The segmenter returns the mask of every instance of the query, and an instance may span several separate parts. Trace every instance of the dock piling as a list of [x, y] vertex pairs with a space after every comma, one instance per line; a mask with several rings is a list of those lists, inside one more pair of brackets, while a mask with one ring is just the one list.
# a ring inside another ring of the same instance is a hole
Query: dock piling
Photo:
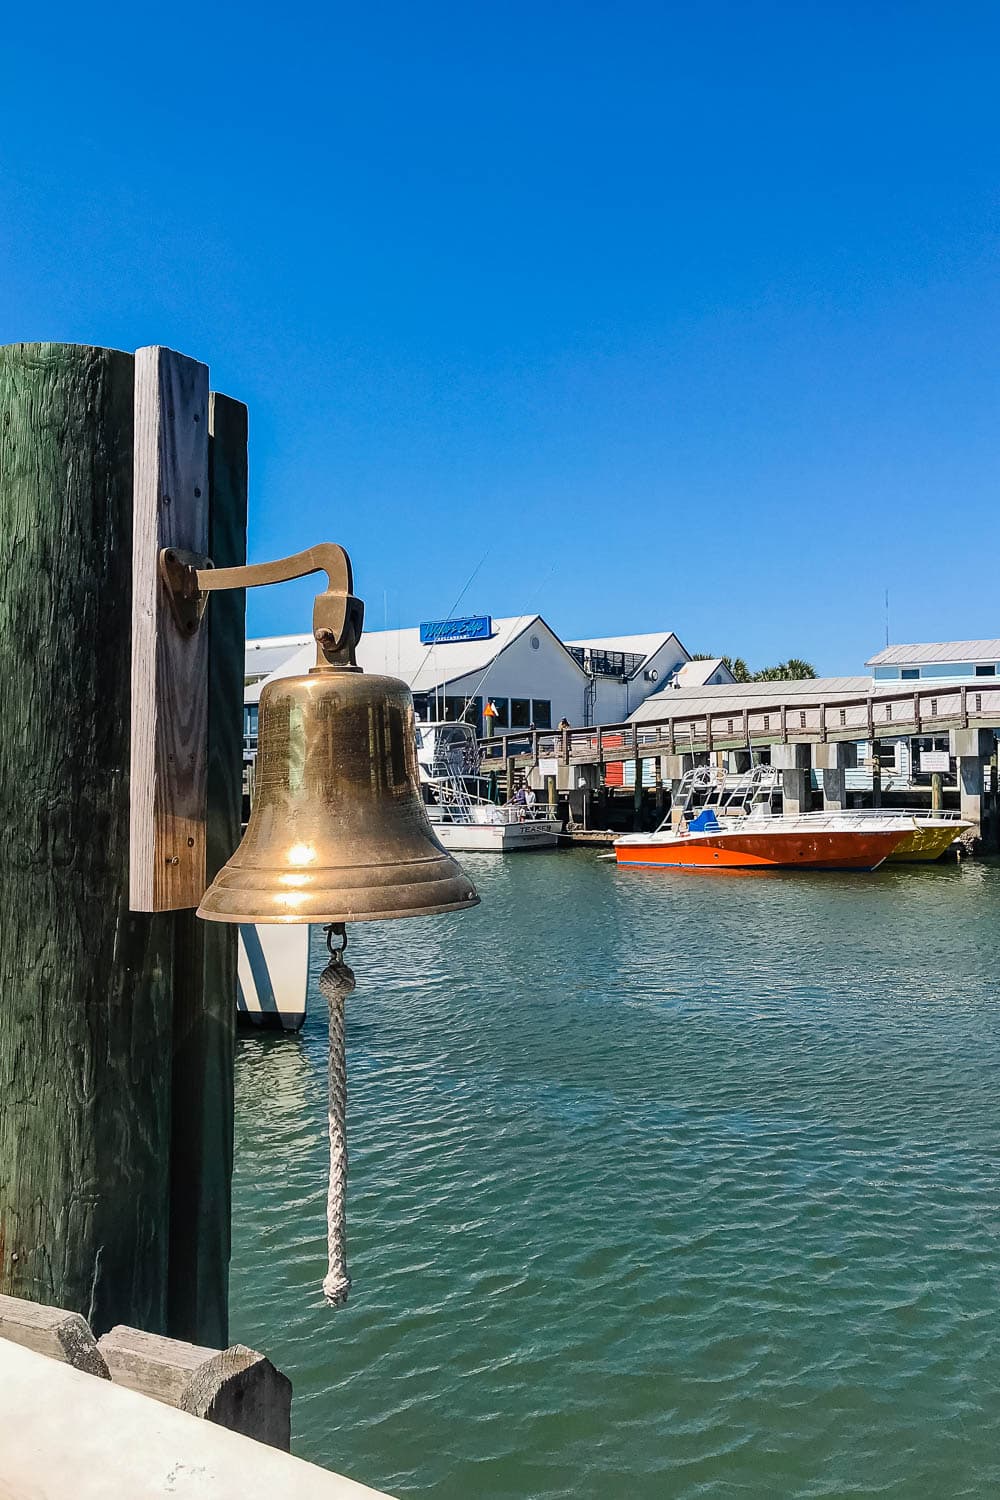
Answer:
[[[0, 817], [8, 837], [0, 889], [5, 914], [0, 973], [6, 1015], [0, 1031], [0, 1292], [76, 1311], [99, 1333], [120, 1322], [160, 1333], [177, 1329], [206, 1343], [225, 1343], [235, 955], [227, 933], [209, 963], [192, 956], [189, 913], [136, 913], [129, 903], [129, 814], [134, 358], [128, 353], [84, 346], [22, 343], [0, 349], [0, 648], [4, 655], [4, 734], [0, 742]], [[233, 781], [225, 818], [239, 802], [240, 758], [219, 741], [216, 786]], [[214, 645], [230, 662], [228, 694], [242, 669], [242, 644], [228, 628]], [[193, 1280], [172, 1312], [171, 1259], [175, 1286]]]

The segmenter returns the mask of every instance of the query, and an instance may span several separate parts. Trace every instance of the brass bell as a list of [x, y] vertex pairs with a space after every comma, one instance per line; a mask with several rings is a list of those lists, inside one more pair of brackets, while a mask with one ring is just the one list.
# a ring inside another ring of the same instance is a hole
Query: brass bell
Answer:
[[203, 897], [197, 915], [210, 920], [244, 923], [354, 922], [434, 914], [474, 906], [480, 901], [472, 882], [434, 836], [420, 793], [413, 703], [408, 687], [396, 678], [364, 674], [351, 666], [320, 666], [305, 674], [267, 683], [261, 695], [254, 799], [246, 836]]

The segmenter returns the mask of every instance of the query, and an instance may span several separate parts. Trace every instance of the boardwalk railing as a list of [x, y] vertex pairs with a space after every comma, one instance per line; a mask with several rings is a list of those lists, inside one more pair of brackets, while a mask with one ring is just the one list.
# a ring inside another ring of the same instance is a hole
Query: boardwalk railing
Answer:
[[894, 693], [810, 701], [800, 694], [791, 703], [777, 698], [770, 704], [749, 709], [730, 708], [694, 715], [684, 709], [658, 720], [563, 729], [512, 731], [481, 741], [482, 763], [497, 765], [511, 758], [533, 762], [550, 758], [564, 765], [629, 760], [663, 754], [675, 754], [778, 744], [868, 740], [918, 734], [942, 734], [953, 728], [1000, 728], [1000, 687], [950, 686], [943, 688], [910, 689]]

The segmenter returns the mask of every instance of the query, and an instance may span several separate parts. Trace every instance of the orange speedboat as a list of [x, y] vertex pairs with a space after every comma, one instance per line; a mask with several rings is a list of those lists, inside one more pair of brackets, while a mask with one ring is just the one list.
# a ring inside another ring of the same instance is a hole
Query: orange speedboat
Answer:
[[727, 828], [708, 807], [675, 832], [665, 824], [654, 833], [626, 835], [614, 841], [616, 862], [623, 864], [705, 870], [737, 870], [758, 869], [873, 870], [889, 856], [906, 833], [904, 829], [849, 828], [834, 815], [806, 820], [778, 816], [737, 819]]

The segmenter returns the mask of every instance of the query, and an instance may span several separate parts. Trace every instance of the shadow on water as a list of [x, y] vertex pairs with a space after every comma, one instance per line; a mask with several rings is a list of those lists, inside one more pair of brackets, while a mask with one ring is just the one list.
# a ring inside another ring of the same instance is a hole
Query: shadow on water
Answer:
[[302, 1036], [239, 1042], [232, 1336], [265, 1349], [294, 1378], [296, 1451], [391, 1492], [484, 1497], [914, 1496], [988, 1495], [1000, 1486], [1000, 1366], [991, 1313], [1000, 1269], [995, 1084], [1000, 1055], [995, 961], [1000, 869], [994, 864], [883, 868], [872, 875], [770, 875], [747, 879], [616, 868], [587, 851], [466, 859], [484, 904], [459, 916], [356, 928], [349, 949], [359, 988], [348, 1004], [351, 1304], [332, 1314], [318, 1296], [325, 1263], [325, 1008], [313, 998]]

